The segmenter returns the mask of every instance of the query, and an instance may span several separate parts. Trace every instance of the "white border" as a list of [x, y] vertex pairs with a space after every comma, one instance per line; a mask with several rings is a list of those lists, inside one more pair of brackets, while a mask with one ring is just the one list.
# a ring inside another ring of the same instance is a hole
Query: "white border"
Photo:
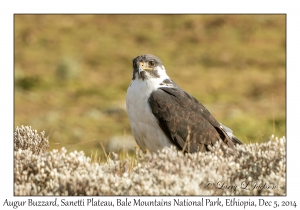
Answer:
[[[1, 68], [0, 72], [1, 124], [1, 156], [0, 160], [1, 170], [1, 175], [0, 184], [1, 188], [0, 197], [0, 202], [1, 210], [5, 198], [12, 200], [27, 200], [27, 197], [13, 197], [13, 156], [12, 152], [13, 148], [13, 98], [13, 14], [18, 13], [154, 13], [217, 13], [276, 13], [287, 14], [287, 117], [287, 146], [288, 162], [287, 197], [268, 197], [267, 199], [271, 201], [296, 200], [300, 206], [299, 199], [297, 195], [300, 189], [298, 178], [300, 169], [299, 164], [299, 135], [298, 124], [300, 101], [300, 79], [299, 75], [300, 69], [299, 63], [300, 57], [299, 49], [300, 27], [299, 5], [297, 1], [280, 1], [276, 0], [260, 1], [255, 0], [249, 1], [192, 1], [188, 0], [182, 1], [159, 1], [155, 0], [149, 1], [109, 1], [105, 2], [101, 1], [60, 1], [56, 0], [52, 1], [14, 1], [2, 0], [0, 3], [1, 18], [0, 19], [1, 30], [0, 37], [0, 53]], [[114, 200], [117, 198], [111, 197], [101, 197], [107, 200]], [[142, 197], [146, 200], [153, 200], [153, 197]], [[240, 197], [238, 198], [248, 200], [248, 197]], [[251, 199], [259, 201], [256, 196]], [[164, 199], [171, 199], [171, 197], [164, 197]], [[78, 198], [70, 198], [70, 200], [75, 200]], [[226, 197], [220, 198], [225, 201]], [[211, 199], [218, 199], [215, 196]], [[167, 208], [165, 207], [156, 207], [159, 208]], [[128, 209], [133, 207], [125, 207]], [[35, 198], [38, 200], [42, 198]]]

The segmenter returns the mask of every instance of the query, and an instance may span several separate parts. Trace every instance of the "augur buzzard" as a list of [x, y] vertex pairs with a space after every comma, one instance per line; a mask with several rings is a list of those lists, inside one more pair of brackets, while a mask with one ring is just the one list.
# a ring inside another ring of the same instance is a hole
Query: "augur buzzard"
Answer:
[[179, 87], [167, 74], [161, 60], [155, 56], [150, 54], [141, 55], [133, 59], [133, 68], [132, 81], [127, 91], [126, 100], [126, 106], [133, 134], [136, 141], [140, 148], [144, 150], [156, 151], [166, 147], [175, 146], [180, 150], [193, 153], [200, 151], [208, 151], [210, 147], [218, 141], [227, 144], [230, 148], [234, 148], [236, 144], [243, 144], [240, 140], [234, 136], [232, 130], [218, 122], [204, 106], [199, 101]]

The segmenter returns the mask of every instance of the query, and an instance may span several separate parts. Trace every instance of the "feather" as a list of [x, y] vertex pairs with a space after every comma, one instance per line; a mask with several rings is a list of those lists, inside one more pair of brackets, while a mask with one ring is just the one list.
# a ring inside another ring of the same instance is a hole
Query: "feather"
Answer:
[[208, 150], [208, 145], [214, 145], [219, 140], [221, 140], [232, 149], [236, 143], [241, 143], [237, 138], [231, 139], [227, 132], [232, 133], [232, 131], [218, 122], [204, 106], [196, 99], [178, 87], [161, 87], [151, 93], [148, 101], [153, 114], [157, 119], [161, 128], [168, 137], [171, 142], [176, 145], [178, 149], [188, 152], [187, 143], [190, 145], [189, 152], [198, 152], [200, 147]]

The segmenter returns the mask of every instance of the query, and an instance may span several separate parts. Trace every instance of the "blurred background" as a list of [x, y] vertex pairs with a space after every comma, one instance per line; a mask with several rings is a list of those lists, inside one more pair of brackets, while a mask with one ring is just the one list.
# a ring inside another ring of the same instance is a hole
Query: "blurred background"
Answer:
[[50, 149], [65, 147], [70, 151], [82, 150], [88, 155], [103, 152], [101, 144], [109, 151], [115, 151], [121, 148], [133, 148], [135, 144], [131, 134], [131, 130], [125, 107], [126, 92], [132, 76], [132, 59], [141, 54], [154, 54], [162, 60], [169, 76], [182, 88], [191, 94], [206, 106], [216, 119], [233, 130], [235, 135], [245, 143], [267, 141], [272, 134], [281, 137], [286, 133], [286, 15], [281, 15], [14, 15], [15, 87], [15, 126], [27, 125], [40, 132], [44, 130], [49, 137]]

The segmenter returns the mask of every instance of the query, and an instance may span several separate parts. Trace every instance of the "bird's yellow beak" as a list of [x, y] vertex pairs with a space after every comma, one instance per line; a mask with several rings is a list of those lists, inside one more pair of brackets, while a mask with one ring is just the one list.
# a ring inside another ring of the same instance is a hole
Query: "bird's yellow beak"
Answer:
[[143, 69], [144, 70], [153, 70], [153, 68], [149, 67], [148, 68], [148, 64], [143, 62], [139, 62], [139, 67]]

